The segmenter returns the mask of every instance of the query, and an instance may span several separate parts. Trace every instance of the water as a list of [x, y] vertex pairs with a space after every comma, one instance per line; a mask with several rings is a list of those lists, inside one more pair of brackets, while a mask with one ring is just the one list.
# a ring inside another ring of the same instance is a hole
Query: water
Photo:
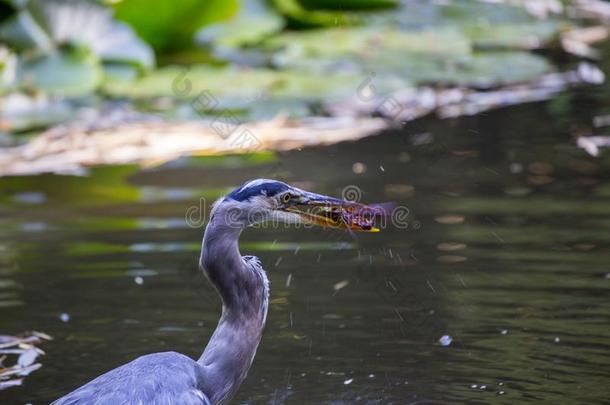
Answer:
[[185, 213], [191, 207], [192, 221], [204, 220], [210, 202], [249, 178], [273, 176], [321, 193], [339, 195], [348, 184], [361, 188], [364, 202], [392, 201], [409, 208], [409, 229], [388, 228], [377, 234], [359, 234], [356, 238], [338, 231], [279, 229], [248, 230], [242, 237], [242, 253], [259, 255], [271, 279], [272, 291], [267, 329], [253, 366], [234, 403], [246, 404], [351, 403], [601, 403], [610, 396], [610, 308], [607, 303], [610, 290], [610, 162], [608, 153], [593, 159], [575, 147], [573, 134], [591, 123], [592, 116], [610, 112], [607, 87], [567, 92], [551, 102], [514, 107], [459, 120], [420, 120], [402, 129], [356, 142], [273, 155], [184, 159], [155, 168], [129, 166], [94, 169], [89, 177], [38, 176], [0, 179], [0, 331], [5, 334], [38, 329], [56, 338], [44, 346], [43, 368], [26, 378], [24, 386], [0, 392], [1, 404], [46, 403], [107, 370], [148, 352], [175, 350], [197, 358], [211, 335], [221, 309], [217, 298], [195, 266], [203, 229], [186, 226]]

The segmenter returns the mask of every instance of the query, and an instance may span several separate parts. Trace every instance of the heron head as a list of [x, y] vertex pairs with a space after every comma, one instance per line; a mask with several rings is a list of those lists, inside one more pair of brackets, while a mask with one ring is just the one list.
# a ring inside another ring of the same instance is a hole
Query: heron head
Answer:
[[354, 202], [314, 193], [297, 188], [280, 181], [265, 179], [257, 179], [246, 183], [237, 188], [221, 200], [217, 205], [215, 210], [222, 205], [229, 221], [240, 224], [249, 225], [271, 221], [295, 224], [299, 223], [317, 225], [324, 227], [348, 229], [367, 232], [375, 232], [379, 230], [372, 225], [375, 212], [373, 208]]

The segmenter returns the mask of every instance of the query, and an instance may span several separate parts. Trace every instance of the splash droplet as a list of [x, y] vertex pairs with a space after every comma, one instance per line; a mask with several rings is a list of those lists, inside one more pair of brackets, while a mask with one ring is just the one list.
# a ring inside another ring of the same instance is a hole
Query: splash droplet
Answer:
[[440, 345], [445, 346], [449, 346], [452, 342], [453, 338], [451, 336], [447, 335], [443, 335], [438, 341], [439, 341]]

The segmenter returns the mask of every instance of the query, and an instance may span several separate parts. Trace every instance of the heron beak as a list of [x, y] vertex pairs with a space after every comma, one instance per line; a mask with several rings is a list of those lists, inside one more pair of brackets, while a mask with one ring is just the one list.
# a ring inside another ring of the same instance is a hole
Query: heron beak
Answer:
[[307, 193], [298, 201], [285, 208], [286, 211], [298, 214], [304, 222], [327, 228], [343, 229], [360, 232], [379, 232], [379, 228], [374, 227], [374, 219], [379, 213], [375, 208], [362, 204], [313, 193]]

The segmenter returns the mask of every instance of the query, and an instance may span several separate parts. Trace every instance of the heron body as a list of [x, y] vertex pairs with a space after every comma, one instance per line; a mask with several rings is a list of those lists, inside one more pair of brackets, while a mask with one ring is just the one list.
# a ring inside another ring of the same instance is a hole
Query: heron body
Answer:
[[224, 404], [230, 401], [247, 375], [262, 337], [268, 306], [269, 282], [258, 258], [251, 256], [242, 256], [237, 245], [241, 233], [247, 226], [270, 220], [292, 223], [315, 222], [328, 226], [328, 219], [297, 211], [302, 206], [329, 204], [334, 207], [343, 206], [344, 201], [304, 191], [281, 182], [272, 180], [258, 179], [245, 184], [215, 203], [203, 239], [200, 260], [200, 266], [222, 299], [222, 314], [217, 327], [199, 359], [195, 360], [176, 352], [168, 352], [145, 355], [102, 375], [54, 402], [53, 405], [115, 405], [177, 405]]

